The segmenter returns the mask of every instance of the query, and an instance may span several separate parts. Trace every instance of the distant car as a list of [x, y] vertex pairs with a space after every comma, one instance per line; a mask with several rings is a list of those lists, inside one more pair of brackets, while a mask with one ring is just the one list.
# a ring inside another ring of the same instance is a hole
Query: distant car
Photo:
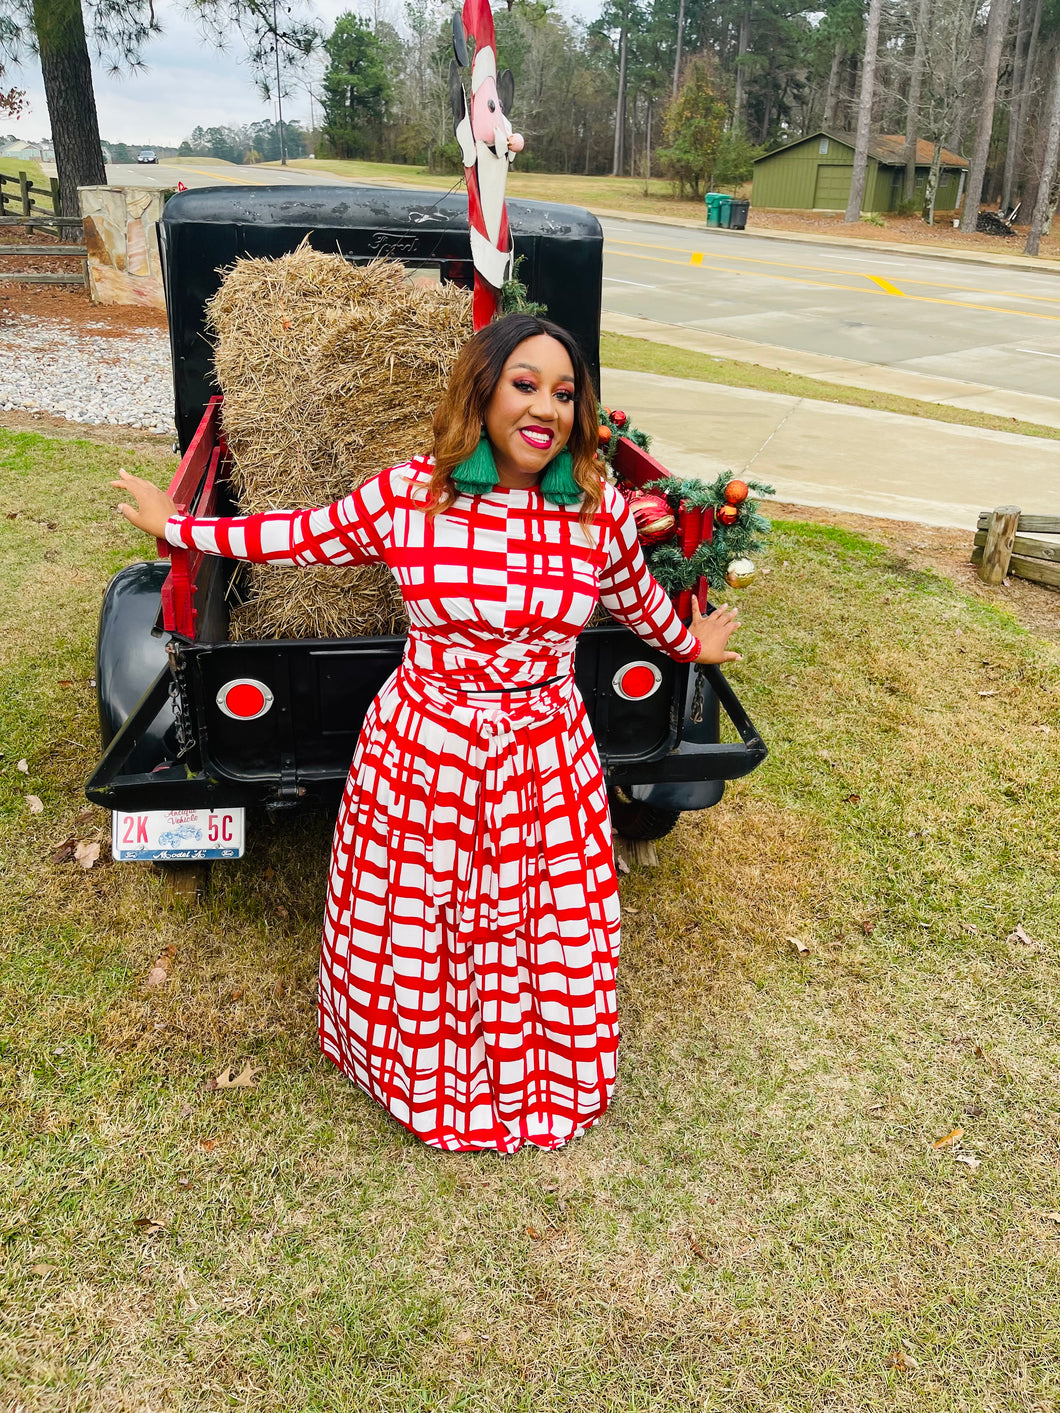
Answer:
[[145, 164], [157, 164], [158, 160], [156, 153], [153, 149], [144, 149], [140, 151], [137, 159], [138, 163]]

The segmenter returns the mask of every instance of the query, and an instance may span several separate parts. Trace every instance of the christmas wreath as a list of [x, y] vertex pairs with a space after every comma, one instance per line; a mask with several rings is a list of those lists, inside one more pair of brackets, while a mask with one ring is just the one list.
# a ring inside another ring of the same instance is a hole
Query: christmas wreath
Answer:
[[[754, 480], [746, 481], [723, 471], [713, 482], [666, 477], [636, 490], [623, 488], [636, 521], [644, 555], [651, 573], [672, 598], [694, 591], [702, 578], [714, 589], [749, 585], [756, 571], [751, 556], [761, 549], [771, 524], [759, 511], [759, 502], [750, 494], [772, 495], [775, 488]], [[647, 451], [649, 437], [631, 425], [626, 412], [599, 407], [600, 455], [610, 466], [620, 437], [625, 437]], [[703, 531], [707, 536], [686, 555], [678, 542], [678, 516], [690, 512], [702, 512]]]

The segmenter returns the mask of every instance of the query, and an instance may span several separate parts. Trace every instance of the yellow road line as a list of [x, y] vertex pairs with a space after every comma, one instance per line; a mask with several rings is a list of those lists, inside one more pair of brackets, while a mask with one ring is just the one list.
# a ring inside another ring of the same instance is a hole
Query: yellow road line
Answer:
[[[964, 308], [985, 312], [999, 313], [1014, 317], [1026, 317], [1060, 323], [1060, 314], [1047, 314], [1033, 311], [987, 305], [978, 303], [905, 293], [905, 297], [910, 301]], [[874, 293], [857, 285], [815, 280], [769, 273], [760, 277], [809, 286], [843, 290], [849, 293]], [[623, 252], [619, 258], [674, 265], [687, 269], [689, 265], [687, 260], [673, 260], [662, 257], [635, 254], [631, 252]], [[713, 264], [703, 268], [728, 273], [742, 273], [725, 265]], [[838, 271], [834, 273], [848, 273], [854, 278], [865, 278], [854, 272]], [[786, 268], [814, 268], [799, 266], [790, 266]], [[673, 247], [652, 247], [666, 249], [680, 249]], [[730, 257], [720, 256], [717, 260], [724, 260]], [[755, 262], [760, 263], [777, 264], [781, 262]], [[713, 258], [705, 255], [704, 260]], [[755, 274], [750, 271], [744, 273]]]
[[[760, 265], [784, 269], [797, 269], [829, 274], [848, 274], [853, 272], [840, 268], [810, 266], [791, 261], [781, 261], [735, 254], [713, 253], [707, 258], [744, 264]], [[939, 279], [931, 280], [903, 277], [903, 284], [940, 288], [958, 291], [976, 292], [979, 287], [950, 283]], [[683, 248], [667, 244], [625, 241], [608, 237], [607, 246], [627, 246], [640, 249], [662, 250], [683, 253]], [[1060, 297], [1021, 293], [1016, 291], [1002, 290], [994, 292], [996, 296], [1036, 302], [1060, 303]], [[1033, 275], [1039, 272], [1029, 271]]]
[[268, 184], [263, 182], [255, 182], [251, 181], [245, 176], [241, 178], [230, 177], [222, 173], [211, 171], [206, 171], [199, 169], [184, 167], [182, 170], [205, 176], [212, 177], [235, 184], [246, 185], [263, 185]]
[[901, 297], [905, 297], [904, 292], [882, 277], [866, 274], [865, 278], [869, 279], [873, 283], [883, 292], [889, 295]]

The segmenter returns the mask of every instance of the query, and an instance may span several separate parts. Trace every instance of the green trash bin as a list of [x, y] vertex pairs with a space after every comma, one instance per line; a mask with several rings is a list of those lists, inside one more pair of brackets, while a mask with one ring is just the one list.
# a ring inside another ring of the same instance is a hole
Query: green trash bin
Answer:
[[718, 197], [718, 219], [717, 223], [720, 227], [729, 228], [731, 223], [732, 210], [734, 202], [734, 198], [728, 195], [722, 195]]
[[705, 198], [707, 226], [720, 226], [719, 211], [720, 202], [724, 199], [720, 193], [707, 193]]

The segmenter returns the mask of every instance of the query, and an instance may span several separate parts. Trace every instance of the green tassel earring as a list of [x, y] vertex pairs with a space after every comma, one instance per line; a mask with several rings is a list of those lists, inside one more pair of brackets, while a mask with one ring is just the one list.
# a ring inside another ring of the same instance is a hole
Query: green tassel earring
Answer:
[[573, 463], [569, 450], [565, 448], [550, 462], [539, 486], [545, 498], [557, 505], [563, 507], [577, 503], [582, 499], [583, 491], [574, 478]]
[[483, 435], [471, 455], [451, 472], [451, 478], [458, 491], [462, 494], [471, 495], [485, 494], [497, 487], [497, 472], [489, 440]]

